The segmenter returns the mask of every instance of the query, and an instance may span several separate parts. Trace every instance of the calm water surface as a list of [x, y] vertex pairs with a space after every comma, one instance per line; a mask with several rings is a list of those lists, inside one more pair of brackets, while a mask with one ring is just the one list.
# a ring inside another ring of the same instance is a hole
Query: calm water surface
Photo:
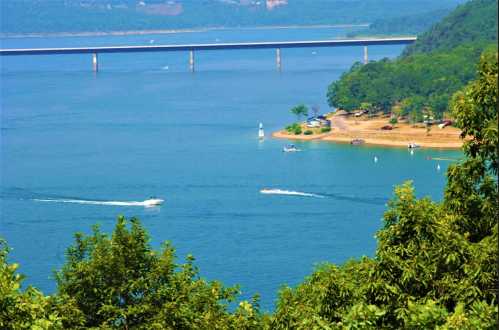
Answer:
[[[112, 230], [117, 215], [138, 216], [149, 231], [155, 248], [164, 240], [172, 240], [181, 262], [188, 252], [195, 256], [203, 277], [222, 280], [227, 285], [240, 284], [245, 298], [259, 292], [264, 309], [272, 309], [278, 288], [283, 284], [296, 285], [321, 261], [340, 262], [365, 255], [373, 255], [376, 244], [374, 234], [380, 228], [382, 213], [395, 185], [407, 180], [414, 180], [418, 194], [441, 198], [448, 162], [441, 162], [441, 172], [436, 170], [437, 162], [425, 160], [427, 156], [460, 157], [458, 152], [418, 149], [413, 156], [406, 150], [313, 142], [298, 143], [301, 153], [285, 154], [280, 150], [287, 141], [268, 139], [260, 143], [256, 138], [258, 123], [263, 122], [268, 133], [294, 121], [288, 109], [297, 103], [317, 104], [326, 112], [326, 86], [362, 57], [362, 47], [283, 50], [283, 72], [275, 71], [275, 54], [274, 50], [208, 52], [196, 54], [196, 74], [188, 73], [187, 53], [100, 55], [101, 72], [96, 75], [91, 72], [91, 57], [81, 55], [2, 58], [1, 81], [1, 212], [0, 233], [13, 249], [10, 260], [21, 263], [21, 271], [28, 276], [26, 283], [35, 285], [48, 294], [56, 288], [51, 273], [64, 263], [64, 250], [72, 243], [75, 231], [89, 232], [92, 225], [98, 222], [105, 231]], [[341, 36], [351, 30], [329, 29], [298, 30], [231, 30], [167, 35], [4, 39], [1, 47], [33, 47], [275, 40], [323, 39]], [[101, 201], [141, 201], [153, 195], [167, 199], [163, 206], [156, 208], [42, 202], [35, 199], [81, 199]], [[399, 56], [402, 46], [369, 47], [370, 59]], [[326, 198], [259, 194], [261, 188], [275, 188], [318, 194]]]

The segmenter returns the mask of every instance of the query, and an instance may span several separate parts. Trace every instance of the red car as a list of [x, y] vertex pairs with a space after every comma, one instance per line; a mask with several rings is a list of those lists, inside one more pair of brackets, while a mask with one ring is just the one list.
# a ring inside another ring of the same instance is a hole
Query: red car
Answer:
[[391, 125], [386, 125], [380, 128], [383, 130], [392, 130], [393, 128], [393, 126]]

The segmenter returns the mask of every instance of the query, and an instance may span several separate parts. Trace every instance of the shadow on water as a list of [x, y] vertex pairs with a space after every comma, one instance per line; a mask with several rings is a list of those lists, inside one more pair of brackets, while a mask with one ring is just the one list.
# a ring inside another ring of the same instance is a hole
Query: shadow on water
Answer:
[[349, 195], [333, 194], [327, 193], [329, 194], [319, 194], [322, 196], [336, 200], [341, 201], [349, 201], [349, 202], [366, 204], [375, 205], [384, 205], [387, 203], [388, 199], [387, 197], [360, 197], [353, 195]]

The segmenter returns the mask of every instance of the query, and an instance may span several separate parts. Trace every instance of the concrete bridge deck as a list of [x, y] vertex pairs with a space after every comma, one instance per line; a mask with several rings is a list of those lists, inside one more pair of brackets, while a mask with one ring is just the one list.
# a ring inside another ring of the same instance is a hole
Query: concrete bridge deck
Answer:
[[277, 49], [276, 60], [279, 70], [281, 65], [281, 48], [331, 47], [364, 46], [364, 62], [367, 62], [367, 46], [384, 45], [397, 45], [410, 44], [416, 41], [417, 37], [395, 37], [392, 38], [341, 39], [322, 40], [302, 41], [288, 41], [254, 42], [222, 43], [196, 44], [160, 45], [124, 46], [81, 47], [59, 48], [44, 48], [22, 49], [0, 49], [0, 56], [41, 55], [76, 54], [93, 54], [93, 67], [96, 72], [98, 68], [98, 63], [97, 54], [112, 53], [160, 52], [171, 51], [190, 51], [189, 64], [192, 72], [194, 69], [194, 51], [226, 50], [247, 49]]

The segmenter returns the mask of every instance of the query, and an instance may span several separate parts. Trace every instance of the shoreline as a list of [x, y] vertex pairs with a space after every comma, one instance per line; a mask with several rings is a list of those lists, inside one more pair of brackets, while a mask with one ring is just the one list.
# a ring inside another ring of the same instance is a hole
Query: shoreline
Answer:
[[349, 144], [354, 139], [361, 139], [365, 142], [359, 146], [377, 146], [401, 148], [408, 148], [408, 143], [416, 143], [422, 148], [456, 150], [462, 147], [463, 141], [460, 137], [460, 130], [454, 127], [446, 127], [442, 129], [434, 126], [427, 136], [425, 128], [412, 126], [406, 123], [398, 123], [393, 130], [382, 130], [378, 127], [388, 124], [386, 118], [364, 119], [357, 119], [349, 117], [337, 115], [331, 115], [327, 117], [332, 121], [332, 127], [331, 131], [323, 134], [305, 135], [295, 135], [284, 130], [271, 133], [273, 138], [300, 141], [321, 141], [335, 143]]
[[192, 28], [170, 29], [133, 30], [115, 31], [99, 31], [61, 32], [48, 32], [12, 33], [0, 33], [0, 38], [8, 39], [11, 38], [31, 38], [54, 37], [78, 37], [101, 36], [116, 36], [139, 35], [164, 34], [194, 33], [214, 31], [235, 30], [259, 30], [298, 29], [343, 28], [368, 27], [370, 23], [364, 23], [360, 24], [346, 24], [324, 25], [289, 25], [242, 27], [222, 27]]

